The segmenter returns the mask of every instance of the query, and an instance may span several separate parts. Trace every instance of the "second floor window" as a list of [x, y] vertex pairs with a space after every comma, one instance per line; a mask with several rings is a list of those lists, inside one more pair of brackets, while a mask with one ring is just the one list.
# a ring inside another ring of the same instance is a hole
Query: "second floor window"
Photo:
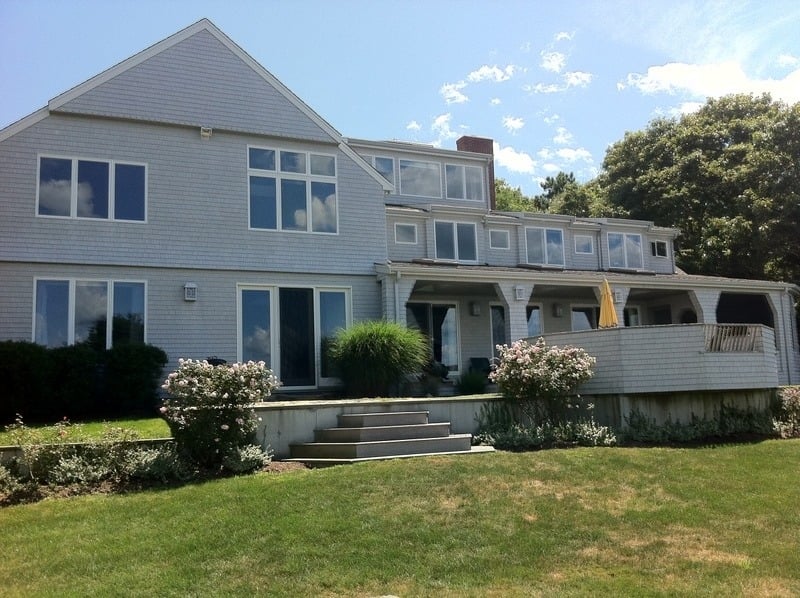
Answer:
[[146, 165], [112, 161], [51, 157], [42, 156], [39, 160], [39, 171], [37, 193], [37, 214], [41, 216], [129, 221], [144, 221], [146, 217]]
[[334, 156], [322, 154], [250, 147], [248, 154], [250, 229], [262, 229], [335, 234], [338, 230], [336, 183], [336, 162]]
[[441, 177], [440, 164], [433, 162], [429, 162], [400, 159], [399, 163], [400, 185], [400, 193], [404, 195], [427, 197], [441, 197]]
[[642, 242], [641, 235], [629, 233], [608, 233], [609, 263], [610, 267], [632, 269], [639, 269], [643, 268]]
[[446, 178], [446, 194], [448, 199], [463, 199], [481, 201], [484, 199], [482, 169], [477, 167], [447, 164], [445, 168]]
[[527, 263], [532, 264], [553, 265], [557, 265], [561, 266], [565, 265], [564, 254], [563, 235], [563, 231], [559, 229], [529, 227], [525, 229], [526, 234], [527, 256]]
[[472, 223], [461, 223], [445, 221], [435, 221], [435, 230], [436, 259], [466, 262], [477, 262], [476, 224]]

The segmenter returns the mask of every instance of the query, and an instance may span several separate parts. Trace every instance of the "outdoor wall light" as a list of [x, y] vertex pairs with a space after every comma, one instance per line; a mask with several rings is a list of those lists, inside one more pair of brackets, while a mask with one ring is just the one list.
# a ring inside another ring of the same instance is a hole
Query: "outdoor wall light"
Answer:
[[200, 135], [202, 139], [207, 140], [211, 138], [213, 130], [211, 127], [200, 127]]
[[515, 296], [516, 300], [520, 301], [525, 300], [527, 299], [525, 287], [522, 287], [518, 286], [514, 288], [515, 292]]
[[552, 306], [552, 315], [557, 318], [559, 318], [563, 316], [563, 308], [561, 304], [555, 303]]
[[192, 282], [185, 283], [183, 288], [184, 292], [184, 301], [197, 301], [197, 284]]
[[479, 303], [475, 302], [470, 302], [469, 305], [469, 311], [470, 315], [475, 316], [480, 316], [481, 314], [481, 307]]

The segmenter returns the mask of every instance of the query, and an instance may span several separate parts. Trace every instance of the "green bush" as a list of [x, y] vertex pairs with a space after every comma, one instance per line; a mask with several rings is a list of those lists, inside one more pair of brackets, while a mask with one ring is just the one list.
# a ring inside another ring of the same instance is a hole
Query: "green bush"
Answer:
[[25, 413], [29, 420], [44, 421], [64, 418], [77, 419], [86, 418], [96, 413], [102, 392], [101, 365], [102, 354], [97, 352], [86, 344], [81, 344], [50, 349], [48, 353], [51, 363], [51, 376], [47, 400], [36, 406], [32, 405]]
[[0, 423], [11, 423], [17, 414], [29, 411], [32, 407], [43, 404], [47, 399], [50, 376], [49, 372], [50, 362], [47, 349], [34, 343], [21, 341], [1, 341], [0, 346]]
[[266, 400], [279, 385], [278, 380], [263, 362], [213, 366], [206, 361], [181, 360], [177, 370], [169, 375], [162, 387], [169, 395], [161, 409], [182, 455], [202, 468], [213, 469], [225, 468], [226, 459], [233, 463], [238, 458], [234, 453], [243, 447], [254, 444], [257, 418], [252, 407], [254, 403]]
[[340, 330], [330, 347], [330, 356], [349, 396], [360, 397], [370, 397], [389, 396], [396, 394], [404, 377], [419, 374], [429, 361], [430, 353], [427, 340], [419, 331], [406, 328], [399, 324], [383, 321], [368, 321], [359, 323], [348, 329]]
[[166, 353], [158, 347], [144, 344], [122, 344], [109, 349], [105, 355], [104, 388], [105, 401], [102, 408], [106, 415], [113, 416], [146, 414], [154, 412], [158, 406], [158, 394], [163, 368], [168, 359]]

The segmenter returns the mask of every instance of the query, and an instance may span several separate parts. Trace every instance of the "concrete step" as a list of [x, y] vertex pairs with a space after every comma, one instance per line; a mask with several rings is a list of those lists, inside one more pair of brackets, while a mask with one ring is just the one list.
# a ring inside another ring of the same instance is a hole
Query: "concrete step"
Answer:
[[326, 442], [330, 443], [341, 442], [358, 442], [420, 438], [428, 438], [447, 437], [450, 433], [450, 423], [432, 423], [405, 425], [394, 425], [344, 428], [343, 427], [320, 430], [315, 430], [315, 442]]
[[415, 454], [399, 455], [376, 457], [367, 457], [347, 459], [345, 458], [293, 458], [285, 459], [285, 461], [296, 462], [301, 462], [309, 467], [316, 468], [329, 467], [339, 465], [354, 464], [358, 463], [394, 459], [402, 459], [431, 456], [456, 455], [479, 454], [483, 453], [494, 452], [494, 448], [490, 446], [473, 446], [467, 451], [453, 451]]
[[411, 411], [401, 412], [397, 412], [357, 413], [338, 415], [338, 422], [339, 426], [344, 428], [367, 427], [424, 424], [428, 423], [429, 411]]
[[290, 446], [291, 457], [300, 460], [307, 458], [354, 459], [376, 457], [394, 457], [405, 455], [452, 452], [468, 452], [471, 447], [471, 434], [459, 434], [443, 437], [361, 442], [326, 442], [294, 444]]

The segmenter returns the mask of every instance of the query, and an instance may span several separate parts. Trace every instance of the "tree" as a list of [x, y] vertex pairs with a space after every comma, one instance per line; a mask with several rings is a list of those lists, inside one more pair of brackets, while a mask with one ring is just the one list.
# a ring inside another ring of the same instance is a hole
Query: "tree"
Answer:
[[499, 211], [518, 212], [540, 212], [544, 211], [543, 206], [534, 199], [523, 195], [519, 187], [513, 189], [503, 178], [495, 178], [496, 209]]
[[710, 100], [698, 112], [675, 119], [656, 119], [645, 130], [629, 133], [608, 149], [597, 184], [600, 192], [614, 208], [635, 218], [655, 221], [658, 225], [678, 227], [681, 231], [677, 259], [679, 266], [691, 272], [737, 277], [800, 281], [800, 250], [796, 242], [800, 211], [800, 103], [792, 106], [770, 100], [770, 96], [733, 95]]

